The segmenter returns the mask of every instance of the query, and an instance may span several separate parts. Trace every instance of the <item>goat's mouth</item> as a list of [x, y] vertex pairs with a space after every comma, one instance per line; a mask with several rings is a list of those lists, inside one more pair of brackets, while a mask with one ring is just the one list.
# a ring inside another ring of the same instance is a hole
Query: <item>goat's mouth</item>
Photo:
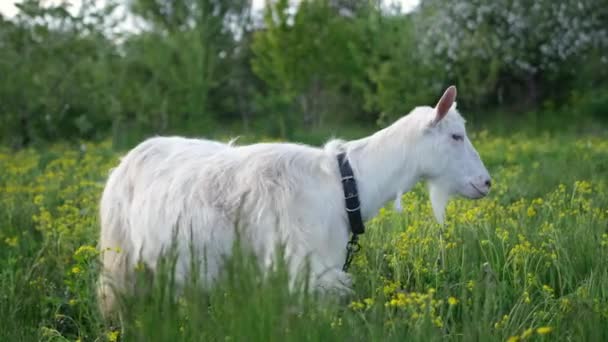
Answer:
[[471, 182], [472, 183], [469, 183], [477, 192], [479, 196], [475, 197], [477, 198], [481, 198], [486, 196], [489, 192], [490, 191], [483, 192], [485, 191], [480, 190], [476, 185]]

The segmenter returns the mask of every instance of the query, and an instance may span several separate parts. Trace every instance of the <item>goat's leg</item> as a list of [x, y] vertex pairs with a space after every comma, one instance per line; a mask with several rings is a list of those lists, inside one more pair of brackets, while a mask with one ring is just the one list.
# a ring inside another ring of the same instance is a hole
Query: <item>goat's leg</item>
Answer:
[[335, 294], [341, 297], [353, 294], [352, 285], [352, 279], [351, 275], [343, 271], [339, 268], [333, 268], [325, 270], [316, 276], [312, 287], [319, 292]]

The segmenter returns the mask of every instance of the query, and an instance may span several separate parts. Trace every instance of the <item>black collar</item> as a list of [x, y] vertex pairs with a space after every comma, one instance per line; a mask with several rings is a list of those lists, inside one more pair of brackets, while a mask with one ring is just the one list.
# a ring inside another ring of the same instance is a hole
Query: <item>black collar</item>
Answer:
[[350, 225], [351, 232], [355, 235], [362, 234], [365, 232], [365, 227], [362, 219], [359, 199], [357, 185], [352, 169], [348, 160], [346, 157], [346, 153], [342, 152], [337, 157], [345, 199], [346, 209]]

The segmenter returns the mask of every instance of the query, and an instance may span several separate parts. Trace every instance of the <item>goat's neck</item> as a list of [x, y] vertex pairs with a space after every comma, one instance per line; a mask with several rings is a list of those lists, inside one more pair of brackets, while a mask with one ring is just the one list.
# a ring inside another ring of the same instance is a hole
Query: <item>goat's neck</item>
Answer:
[[398, 127], [391, 126], [368, 137], [346, 143], [346, 149], [355, 174], [358, 185], [363, 219], [366, 220], [376, 215], [379, 209], [389, 201], [395, 198], [398, 194], [408, 192], [420, 180], [422, 175], [418, 171], [418, 162], [414, 147], [399, 138]]

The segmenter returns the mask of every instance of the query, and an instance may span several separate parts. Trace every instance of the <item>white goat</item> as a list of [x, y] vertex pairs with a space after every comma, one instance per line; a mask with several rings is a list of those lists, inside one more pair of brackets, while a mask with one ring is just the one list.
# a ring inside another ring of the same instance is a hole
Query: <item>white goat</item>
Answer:
[[115, 309], [114, 290], [128, 292], [129, 278], [136, 263], [140, 260], [153, 271], [163, 250], [169, 247], [174, 236], [177, 244], [176, 280], [183, 281], [190, 271], [191, 247], [200, 252], [205, 263], [202, 276], [206, 284], [212, 283], [221, 270], [224, 256], [230, 255], [236, 237], [235, 223], [241, 227], [242, 240], [266, 267], [272, 264], [278, 242], [282, 243], [289, 261], [289, 272], [292, 279], [301, 272], [307, 261], [310, 268], [312, 287], [318, 289], [348, 291], [351, 282], [348, 274], [342, 271], [350, 232], [340, 174], [336, 156], [344, 151], [351, 164], [358, 185], [363, 221], [373, 217], [386, 202], [409, 190], [420, 180], [428, 180], [433, 211], [438, 221], [443, 222], [445, 207], [450, 196], [459, 194], [468, 198], [481, 198], [490, 191], [490, 176], [466, 135], [464, 121], [455, 108], [456, 88], [449, 87], [435, 107], [419, 107], [390, 126], [368, 137], [353, 141], [332, 140], [322, 148], [288, 143], [263, 143], [244, 146], [233, 146], [207, 140], [157, 137], [147, 140], [128, 153], [111, 173], [101, 200], [101, 241], [103, 269], [99, 289], [102, 310], [107, 314]]

